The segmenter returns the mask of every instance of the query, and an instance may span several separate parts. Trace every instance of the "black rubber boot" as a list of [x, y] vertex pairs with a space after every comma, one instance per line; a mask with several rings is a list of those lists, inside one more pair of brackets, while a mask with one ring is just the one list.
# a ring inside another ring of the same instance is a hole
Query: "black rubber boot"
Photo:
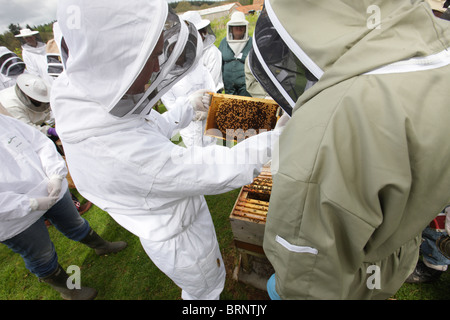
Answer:
[[91, 248], [95, 249], [96, 255], [101, 255], [118, 252], [124, 249], [127, 245], [127, 243], [123, 241], [111, 242], [107, 241], [102, 238], [92, 229], [91, 229], [86, 237], [80, 241], [82, 243], [86, 245]]
[[67, 281], [69, 277], [62, 267], [59, 264], [57, 268], [53, 273], [48, 276], [43, 278], [39, 278], [39, 281], [44, 282], [50, 285], [54, 290], [58, 291], [63, 299], [68, 300], [93, 300], [97, 296], [97, 292], [95, 289], [87, 287], [82, 287], [79, 289], [71, 289], [67, 288]]

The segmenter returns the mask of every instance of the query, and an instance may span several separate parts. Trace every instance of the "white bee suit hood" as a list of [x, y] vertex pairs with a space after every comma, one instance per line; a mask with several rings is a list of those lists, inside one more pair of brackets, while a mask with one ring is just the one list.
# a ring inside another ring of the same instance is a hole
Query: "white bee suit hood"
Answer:
[[[142, 116], [150, 113], [152, 107], [162, 94], [161, 87], [167, 89], [177, 81], [179, 77], [171, 77], [170, 73], [177, 60], [177, 55], [182, 55], [190, 43], [189, 53], [197, 49], [196, 32], [193, 40], [189, 31], [195, 27], [180, 22], [177, 16], [170, 11], [165, 1], [126, 1], [85, 1], [61, 0], [58, 9], [58, 20], [63, 37], [68, 49], [68, 58], [64, 59], [65, 71], [55, 82], [52, 97], [52, 103], [55, 107], [55, 116], [60, 127], [58, 133], [68, 142], [78, 142], [93, 135], [106, 134], [111, 131], [135, 127], [142, 120]], [[168, 43], [167, 35], [175, 39], [176, 45], [172, 55], [168, 57], [160, 57], [160, 72], [154, 75], [149, 89], [138, 104], [124, 106], [120, 102], [143, 69], [163, 32], [165, 43]], [[75, 123], [66, 115], [74, 111], [66, 107], [68, 101], [77, 101], [77, 115], [79, 120]], [[197, 61], [196, 54], [191, 54], [188, 67], [192, 67]], [[114, 7], [114, 13], [109, 9]]]

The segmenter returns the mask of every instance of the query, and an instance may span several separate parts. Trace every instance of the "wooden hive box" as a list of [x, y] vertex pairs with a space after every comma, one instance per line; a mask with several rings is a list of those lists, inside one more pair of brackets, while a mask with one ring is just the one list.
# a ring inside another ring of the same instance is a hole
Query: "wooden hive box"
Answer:
[[252, 184], [244, 186], [241, 190], [230, 215], [230, 221], [236, 247], [264, 255], [262, 247], [263, 243], [265, 225], [268, 211], [270, 194], [272, 185], [272, 179], [270, 167], [264, 167], [260, 175], [253, 180]]
[[271, 123], [270, 130], [274, 128], [277, 120], [278, 120], [280, 111], [281, 110], [276, 102], [272, 100], [225, 94], [213, 93], [210, 106], [208, 112], [207, 120], [204, 135], [211, 136], [219, 139], [237, 142], [245, 139], [257, 133], [260, 128], [253, 128], [249, 130], [243, 130], [238, 137], [234, 134], [228, 136], [219, 129], [217, 121], [217, 112], [220, 106], [224, 103], [231, 103], [245, 109], [251, 104], [257, 106], [256, 109], [262, 110], [263, 109], [271, 109], [267, 116], [266, 120]]

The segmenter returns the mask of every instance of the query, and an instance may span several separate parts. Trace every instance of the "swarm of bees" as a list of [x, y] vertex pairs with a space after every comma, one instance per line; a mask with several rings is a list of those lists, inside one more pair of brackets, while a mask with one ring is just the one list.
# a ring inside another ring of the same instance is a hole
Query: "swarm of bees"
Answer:
[[[217, 128], [225, 135], [227, 135], [227, 130], [231, 130], [232, 133], [239, 135], [244, 135], [247, 137], [258, 133], [262, 130], [269, 131], [275, 126], [277, 120], [276, 117], [277, 105], [268, 105], [263, 102], [237, 99], [223, 99], [218, 106], [216, 113], [216, 118]], [[246, 138], [237, 136], [239, 138]]]

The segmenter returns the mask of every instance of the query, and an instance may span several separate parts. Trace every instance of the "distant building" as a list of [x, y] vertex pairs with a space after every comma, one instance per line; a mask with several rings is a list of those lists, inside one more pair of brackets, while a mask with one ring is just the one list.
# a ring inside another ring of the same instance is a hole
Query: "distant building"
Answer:
[[[236, 2], [235, 3], [231, 3], [224, 5], [219, 6], [201, 10], [197, 10], [197, 12], [201, 15], [202, 19], [207, 19], [211, 21], [222, 18], [223, 17], [228, 17], [240, 7], [242, 6], [240, 3]], [[178, 15], [182, 15], [184, 13], [178, 13]]]
[[242, 12], [246, 15], [260, 12], [262, 9], [264, 4], [264, 0], [254, 0], [252, 5], [249, 5], [237, 7], [237, 10]]

